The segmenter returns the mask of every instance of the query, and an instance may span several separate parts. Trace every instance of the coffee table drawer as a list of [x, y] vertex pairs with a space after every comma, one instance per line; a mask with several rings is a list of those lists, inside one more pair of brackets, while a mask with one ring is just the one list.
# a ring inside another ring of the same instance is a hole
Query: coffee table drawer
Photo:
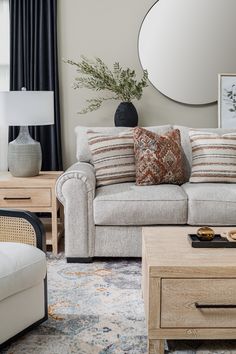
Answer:
[[24, 207], [49, 207], [51, 204], [51, 194], [50, 189], [38, 188], [29, 189], [17, 188], [13, 188], [11, 189], [0, 189], [0, 207], [7, 207], [11, 208]]
[[161, 328], [167, 328], [206, 327], [210, 328], [225, 327], [236, 327], [236, 279], [163, 279], [161, 287]]

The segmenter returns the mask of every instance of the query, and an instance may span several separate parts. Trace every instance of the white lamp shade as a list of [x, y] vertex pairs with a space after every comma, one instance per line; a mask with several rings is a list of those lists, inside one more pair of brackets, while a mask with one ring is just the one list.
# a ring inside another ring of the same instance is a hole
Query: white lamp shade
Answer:
[[54, 106], [53, 91], [9, 91], [5, 92], [0, 92], [0, 125], [17, 126], [44, 125], [49, 125], [54, 124]]

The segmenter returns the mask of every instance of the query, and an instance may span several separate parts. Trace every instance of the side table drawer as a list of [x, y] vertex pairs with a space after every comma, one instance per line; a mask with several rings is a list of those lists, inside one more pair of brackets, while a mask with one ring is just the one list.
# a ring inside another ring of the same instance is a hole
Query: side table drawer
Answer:
[[236, 279], [163, 279], [161, 287], [161, 328], [184, 328], [189, 327], [202, 328], [206, 327], [210, 328], [225, 327], [236, 327]]
[[0, 207], [8, 207], [12, 208], [23, 207], [47, 207], [51, 206], [51, 193], [50, 189], [36, 188], [32, 189], [16, 188], [5, 189], [0, 189]]

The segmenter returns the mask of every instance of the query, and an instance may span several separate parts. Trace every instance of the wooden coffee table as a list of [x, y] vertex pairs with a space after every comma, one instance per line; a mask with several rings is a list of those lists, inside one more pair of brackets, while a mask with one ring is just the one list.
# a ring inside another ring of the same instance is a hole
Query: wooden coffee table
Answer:
[[[148, 331], [148, 354], [164, 353], [164, 339], [236, 339], [236, 249], [202, 249], [192, 248], [187, 238], [187, 234], [195, 232], [197, 228], [187, 227], [148, 227], [143, 229], [142, 285]], [[229, 228], [213, 228], [219, 233]]]

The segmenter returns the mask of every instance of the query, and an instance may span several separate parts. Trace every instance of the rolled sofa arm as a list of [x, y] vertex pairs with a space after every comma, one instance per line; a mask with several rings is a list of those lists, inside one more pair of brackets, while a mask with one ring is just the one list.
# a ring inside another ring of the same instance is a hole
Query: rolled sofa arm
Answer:
[[95, 195], [96, 181], [94, 169], [92, 165], [88, 163], [78, 162], [73, 165], [64, 173], [58, 178], [56, 186], [56, 193], [58, 198], [64, 206], [65, 222], [65, 254], [68, 262], [87, 262], [91, 261], [94, 254], [94, 244], [95, 230], [93, 214], [93, 200]]

